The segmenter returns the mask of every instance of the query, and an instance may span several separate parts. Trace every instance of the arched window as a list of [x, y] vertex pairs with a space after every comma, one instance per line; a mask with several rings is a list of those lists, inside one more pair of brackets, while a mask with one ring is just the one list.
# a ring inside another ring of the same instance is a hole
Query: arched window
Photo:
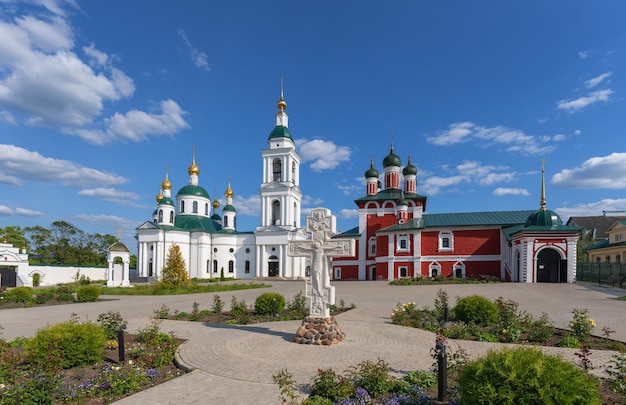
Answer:
[[185, 201], [183, 201], [185, 200], [181, 201], [180, 208], [180, 212], [183, 213], [185, 212]]
[[161, 210], [163, 209], [159, 210], [158, 215], [158, 222], [163, 222], [163, 210]]
[[210, 260], [207, 260], [206, 263], [206, 273], [209, 273], [210, 271]]
[[205, 211], [204, 215], [207, 216], [209, 215], [209, 207], [208, 203], [205, 203]]
[[229, 219], [228, 215], [224, 215], [223, 219], [224, 223], [224, 227], [228, 227], [229, 226], [228, 223], [228, 217]]
[[294, 162], [292, 162], [292, 173], [291, 171], [292, 180], [291, 178], [292, 183], [295, 183], [296, 179], [296, 163]]
[[213, 260], [213, 272], [216, 273], [218, 272], [218, 262], [217, 260]]
[[232, 260], [230, 260], [228, 264], [228, 271], [229, 273], [233, 273], [234, 271], [234, 261]]
[[172, 211], [170, 211], [169, 218], [169, 222], [172, 223], [174, 222], [174, 212]]
[[251, 261], [247, 260], [245, 262], [245, 273], [248, 274], [250, 273], [250, 262]]
[[281, 223], [280, 211], [281, 211], [280, 203], [277, 199], [272, 202], [272, 224], [275, 225], [280, 225]]
[[193, 201], [192, 206], [192, 212], [194, 213], [198, 213], [198, 203], [197, 201]]
[[430, 277], [436, 277], [441, 274], [441, 266], [436, 260], [429, 265], [429, 269]]
[[369, 238], [368, 243], [368, 252], [370, 256], [375, 256], [376, 254], [376, 238], [373, 236]]
[[282, 162], [277, 157], [273, 162], [273, 168], [272, 166], [273, 172], [273, 181], [277, 182], [281, 181], [282, 175]]
[[297, 205], [294, 201], [293, 208], [293, 226], [296, 227], [297, 225]]

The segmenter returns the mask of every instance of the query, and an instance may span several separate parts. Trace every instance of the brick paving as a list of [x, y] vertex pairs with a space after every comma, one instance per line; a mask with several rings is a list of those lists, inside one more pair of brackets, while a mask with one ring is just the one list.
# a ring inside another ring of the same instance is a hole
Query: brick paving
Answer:
[[[597, 323], [596, 334], [600, 334], [604, 325], [614, 330], [613, 338], [626, 342], [626, 301], [614, 300], [618, 296], [626, 295], [626, 291], [588, 284], [499, 284], [420, 286], [388, 286], [385, 281], [369, 282], [336, 282], [336, 296], [347, 304], [355, 303], [357, 308], [336, 317], [347, 337], [343, 343], [329, 347], [301, 345], [290, 342], [301, 321], [275, 322], [241, 326], [172, 321], [162, 321], [161, 329], [188, 340], [181, 346], [178, 356], [180, 363], [194, 370], [183, 376], [117, 402], [117, 404], [280, 404], [278, 387], [272, 383], [272, 375], [284, 368], [290, 371], [304, 393], [318, 368], [332, 368], [340, 372], [365, 360], [385, 359], [398, 375], [417, 369], [428, 369], [434, 363], [429, 351], [434, 345], [434, 334], [421, 330], [391, 325], [388, 318], [395, 304], [414, 301], [419, 306], [432, 306], [439, 287], [446, 290], [453, 306], [456, 297], [479, 294], [491, 299], [501, 296], [518, 302], [521, 309], [536, 315], [546, 312], [558, 327], [567, 327], [573, 309], [587, 309]], [[121, 297], [113, 301], [65, 306], [0, 311], [0, 323], [4, 328], [3, 337], [9, 340], [19, 335], [30, 336], [43, 324], [67, 320], [72, 312], [92, 320], [109, 309], [121, 312], [123, 317], [129, 320], [129, 331], [146, 326], [154, 310], [164, 304], [172, 310], [190, 311], [193, 302], [199, 302], [201, 310], [210, 308], [214, 294], [198, 294], [187, 296], [161, 297]], [[464, 341], [450, 341], [453, 351], [464, 349], [472, 359], [504, 345], [492, 343]], [[305, 286], [302, 281], [271, 281], [272, 289], [290, 299]], [[231, 295], [252, 305], [263, 289], [219, 293], [228, 306]], [[594, 365], [600, 367], [608, 362], [615, 353], [608, 351], [594, 351], [591, 358]], [[544, 348], [546, 352], [560, 354], [571, 361], [575, 360], [574, 349]]]

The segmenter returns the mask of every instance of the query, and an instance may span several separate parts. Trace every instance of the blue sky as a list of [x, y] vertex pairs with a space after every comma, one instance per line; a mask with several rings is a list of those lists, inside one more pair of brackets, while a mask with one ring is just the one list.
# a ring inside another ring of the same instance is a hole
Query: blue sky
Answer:
[[134, 228], [150, 218], [167, 166], [174, 193], [188, 182], [187, 170], [195, 147], [201, 185], [223, 202], [228, 180], [234, 190], [239, 230], [253, 230], [259, 223], [260, 154], [274, 125], [282, 73], [291, 131], [303, 160], [301, 175], [304, 212], [320, 205], [331, 209], [338, 219], [338, 228], [345, 231], [357, 224], [354, 200], [366, 194], [363, 176], [373, 158], [379, 172], [391, 142], [405, 164], [409, 153], [418, 169], [418, 193], [428, 196], [428, 213], [531, 209], [539, 208], [541, 159], [546, 159], [547, 205], [566, 220], [573, 215], [594, 215], [626, 209], [625, 99], [626, 85], [626, 2], [532, 1], [527, 2], [407, 1], [380, 2], [368, 1], [318, 2], [282, 1], [122, 1], [0, 0], [0, 226], [46, 226], [63, 219], [90, 233], [112, 233], [123, 228], [123, 240], [134, 250]]

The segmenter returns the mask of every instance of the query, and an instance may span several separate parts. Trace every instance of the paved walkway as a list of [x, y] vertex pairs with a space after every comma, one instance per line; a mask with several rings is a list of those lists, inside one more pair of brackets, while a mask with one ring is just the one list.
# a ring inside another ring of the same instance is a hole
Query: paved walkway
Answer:
[[[347, 336], [346, 342], [329, 347], [300, 345], [290, 342], [301, 321], [275, 322], [244, 326], [205, 324], [189, 322], [163, 321], [160, 329], [189, 340], [180, 347], [179, 362], [195, 371], [154, 388], [117, 402], [117, 404], [280, 404], [278, 387], [272, 383], [272, 375], [284, 368], [288, 369], [304, 390], [318, 369], [331, 367], [340, 372], [364, 360], [382, 358], [399, 374], [418, 369], [427, 369], [434, 363], [429, 351], [434, 345], [434, 333], [389, 324], [390, 311], [399, 302], [415, 302], [419, 306], [432, 306], [438, 289], [446, 289], [452, 305], [456, 297], [477, 294], [493, 299], [500, 296], [519, 302], [520, 308], [536, 315], [546, 311], [557, 327], [567, 327], [573, 309], [587, 309], [597, 324], [597, 335], [605, 325], [616, 331], [612, 337], [626, 342], [626, 302], [614, 300], [619, 296], [626, 295], [626, 291], [586, 284], [541, 284], [531, 285], [509, 284], [424, 286], [388, 286], [386, 282], [335, 282], [337, 299], [343, 299], [346, 304], [355, 303], [357, 308], [336, 317]], [[214, 293], [183, 296], [153, 297], [123, 297], [118, 300], [88, 304], [0, 311], [0, 323], [4, 328], [3, 337], [9, 340], [19, 335], [30, 336], [43, 324], [67, 320], [73, 311], [83, 318], [95, 319], [97, 315], [110, 309], [121, 312], [123, 317], [129, 320], [129, 331], [146, 326], [154, 310], [165, 304], [172, 310], [190, 311], [193, 303], [198, 301], [201, 309], [210, 309]], [[500, 344], [451, 340], [453, 350], [463, 349], [474, 359]], [[289, 299], [304, 287], [303, 281], [272, 281], [272, 289]], [[232, 295], [251, 305], [261, 289], [220, 293], [227, 306]], [[594, 351], [591, 358], [595, 366], [607, 364], [614, 352]], [[545, 348], [547, 352], [558, 353], [573, 361], [575, 357], [573, 349]]]

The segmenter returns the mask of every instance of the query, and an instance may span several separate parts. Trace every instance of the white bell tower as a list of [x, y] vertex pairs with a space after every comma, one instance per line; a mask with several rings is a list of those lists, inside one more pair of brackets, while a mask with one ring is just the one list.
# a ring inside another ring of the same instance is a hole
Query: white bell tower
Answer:
[[288, 127], [288, 117], [285, 111], [287, 104], [284, 99], [284, 92], [281, 84], [281, 94], [277, 106], [279, 110], [276, 114], [276, 125], [268, 139], [268, 149], [262, 150], [263, 168], [263, 177], [260, 189], [261, 203], [261, 227], [277, 226], [287, 230], [292, 230], [300, 228], [301, 203], [302, 195], [299, 184], [299, 174], [301, 159], [296, 150], [294, 141]]

